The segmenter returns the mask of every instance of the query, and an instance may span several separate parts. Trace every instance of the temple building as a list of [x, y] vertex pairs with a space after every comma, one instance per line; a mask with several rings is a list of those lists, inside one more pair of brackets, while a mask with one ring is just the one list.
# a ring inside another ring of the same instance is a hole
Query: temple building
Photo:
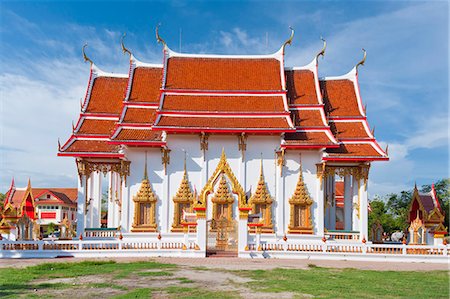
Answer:
[[14, 240], [35, 240], [42, 238], [49, 224], [52, 222], [57, 230], [71, 231], [75, 231], [78, 189], [76, 188], [32, 188], [30, 179], [26, 188], [17, 188], [13, 178], [10, 187], [6, 193], [2, 209], [0, 206], [0, 233], [5, 239]]
[[[298, 240], [336, 240], [342, 236], [360, 242], [368, 239], [368, 176], [372, 161], [388, 161], [388, 154], [378, 144], [368, 124], [358, 82], [358, 68], [365, 63], [365, 57], [346, 75], [318, 78], [319, 57], [325, 55], [325, 46], [307, 65], [299, 67], [285, 67], [284, 54], [293, 37], [293, 30], [291, 36], [276, 53], [260, 55], [220, 55], [179, 53], [172, 50], [157, 33], [157, 39], [162, 45], [162, 63], [141, 62], [122, 44], [123, 51], [130, 56], [129, 74], [108, 73], [99, 69], [83, 51], [84, 57], [91, 65], [85, 97], [81, 104], [81, 112], [70, 137], [59, 148], [58, 156], [75, 158], [78, 171], [77, 235], [82, 237], [88, 230], [101, 229], [102, 190], [107, 185], [108, 195], [107, 227], [116, 229], [124, 239], [141, 238], [172, 240], [194, 239], [196, 249], [206, 254], [208, 250], [232, 250], [241, 255], [257, 237], [260, 242], [283, 239]], [[341, 182], [341, 199], [336, 197], [336, 180]]]
[[437, 197], [435, 188], [433, 183], [430, 192], [424, 193], [418, 191], [417, 186], [414, 189], [412, 199], [409, 207], [408, 220], [409, 225], [408, 232], [409, 232], [408, 239], [410, 244], [422, 244], [435, 245], [442, 244], [444, 238], [447, 233], [447, 229], [445, 226], [445, 213], [442, 208]]

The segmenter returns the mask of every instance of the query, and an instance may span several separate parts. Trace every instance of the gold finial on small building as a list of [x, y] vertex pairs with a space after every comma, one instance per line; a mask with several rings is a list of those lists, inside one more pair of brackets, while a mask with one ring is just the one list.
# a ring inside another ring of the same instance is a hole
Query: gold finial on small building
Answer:
[[89, 44], [85, 43], [82, 48], [82, 52], [84, 61], [87, 62], [89, 61], [92, 66], [93, 62], [87, 55], [86, 56], [85, 49], [88, 45]]

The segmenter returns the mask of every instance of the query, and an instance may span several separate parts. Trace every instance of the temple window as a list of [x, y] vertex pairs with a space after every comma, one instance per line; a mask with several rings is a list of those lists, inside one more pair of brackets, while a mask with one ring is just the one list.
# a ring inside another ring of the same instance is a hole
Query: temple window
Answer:
[[[257, 187], [255, 191], [252, 195], [249, 200], [249, 204], [251, 205], [253, 214], [260, 214], [260, 223], [262, 223], [261, 231], [265, 233], [273, 233], [272, 214], [272, 208], [273, 198], [271, 197], [267, 187], [263, 173], [262, 161], [261, 159], [260, 175]], [[255, 232], [255, 228], [250, 228], [249, 231], [251, 232]]]
[[188, 213], [192, 212], [192, 205], [194, 202], [195, 195], [193, 193], [190, 187], [187, 175], [186, 167], [186, 163], [185, 161], [184, 172], [183, 177], [177, 192], [173, 199], [174, 205], [174, 217], [172, 227], [172, 232], [179, 232], [183, 231], [183, 212]]
[[300, 163], [299, 176], [298, 181], [293, 196], [289, 199], [290, 209], [290, 223], [288, 229], [288, 233], [299, 234], [312, 234], [313, 232], [311, 217], [311, 206], [313, 201], [310, 197], [307, 189], [303, 181], [302, 168]]

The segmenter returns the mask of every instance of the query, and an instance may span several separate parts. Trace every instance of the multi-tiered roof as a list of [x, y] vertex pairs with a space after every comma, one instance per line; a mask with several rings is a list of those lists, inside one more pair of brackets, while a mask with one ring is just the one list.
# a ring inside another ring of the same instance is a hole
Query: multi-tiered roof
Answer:
[[119, 146], [165, 146], [167, 134], [239, 134], [280, 135], [280, 148], [291, 149], [326, 149], [324, 160], [335, 161], [361, 161], [388, 160], [387, 153], [380, 148], [368, 126], [365, 111], [360, 98], [356, 67], [344, 76], [318, 79], [318, 57], [325, 49], [306, 66], [290, 68], [284, 67], [284, 50], [290, 39], [276, 53], [265, 55], [216, 55], [176, 53], [163, 43], [163, 64], [149, 64], [140, 61], [123, 46], [124, 51], [130, 53], [130, 72], [124, 75], [101, 72], [91, 61], [90, 79], [78, 122], [74, 127], [72, 135], [64, 145], [60, 147], [58, 155], [80, 157], [124, 158]]

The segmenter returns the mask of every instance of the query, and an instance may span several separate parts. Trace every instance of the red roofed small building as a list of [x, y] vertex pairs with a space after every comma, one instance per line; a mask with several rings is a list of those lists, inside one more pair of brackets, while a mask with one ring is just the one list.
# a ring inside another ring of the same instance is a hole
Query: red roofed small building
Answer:
[[437, 197], [435, 188], [433, 183], [430, 192], [426, 193], [419, 192], [416, 185], [415, 187], [409, 209], [408, 217], [409, 229], [408, 227], [409, 235], [409, 244], [422, 244], [435, 245], [442, 244], [444, 238], [447, 233], [447, 227], [445, 227], [445, 213], [442, 208]]
[[[324, 54], [325, 48], [304, 67], [285, 67], [284, 52], [293, 39], [293, 35], [275, 53], [259, 55], [222, 55], [178, 53], [170, 49], [157, 33], [158, 41], [163, 43], [162, 64], [140, 62], [122, 43], [123, 50], [130, 55], [129, 73], [124, 75], [102, 72], [91, 60], [90, 78], [79, 118], [70, 137], [59, 149], [58, 156], [75, 157], [79, 173], [77, 230], [78, 236], [88, 230], [101, 229], [102, 190], [107, 188], [108, 207], [107, 228], [119, 228], [125, 238], [155, 238], [159, 233], [173, 240], [183, 239], [183, 225], [195, 225], [196, 243], [202, 252], [214, 247], [214, 238], [206, 238], [208, 232], [216, 231], [215, 223], [226, 223], [223, 229], [229, 229], [234, 249], [240, 253], [256, 238], [258, 223], [248, 223], [248, 213], [258, 215], [265, 228], [260, 239], [268, 241], [281, 237], [322, 239], [329, 231], [342, 230], [351, 231], [356, 239], [367, 239], [367, 185], [370, 162], [388, 160], [387, 152], [381, 149], [369, 128], [358, 85], [358, 64], [345, 76], [318, 78], [318, 58]], [[342, 198], [336, 198], [335, 183], [336, 176], [343, 180]], [[181, 216], [194, 213], [197, 217], [196, 223], [187, 223]], [[336, 227], [336, 206], [342, 207], [341, 220]]]
[[[59, 227], [65, 218], [75, 226], [77, 202], [78, 188], [32, 188], [30, 179], [26, 188], [16, 188], [13, 178], [10, 188], [6, 193], [3, 209], [0, 213], [0, 232], [8, 239], [35, 239], [39, 238], [46, 228], [48, 224], [53, 223]], [[20, 226], [22, 222], [29, 223], [29, 228], [25, 231]]]

